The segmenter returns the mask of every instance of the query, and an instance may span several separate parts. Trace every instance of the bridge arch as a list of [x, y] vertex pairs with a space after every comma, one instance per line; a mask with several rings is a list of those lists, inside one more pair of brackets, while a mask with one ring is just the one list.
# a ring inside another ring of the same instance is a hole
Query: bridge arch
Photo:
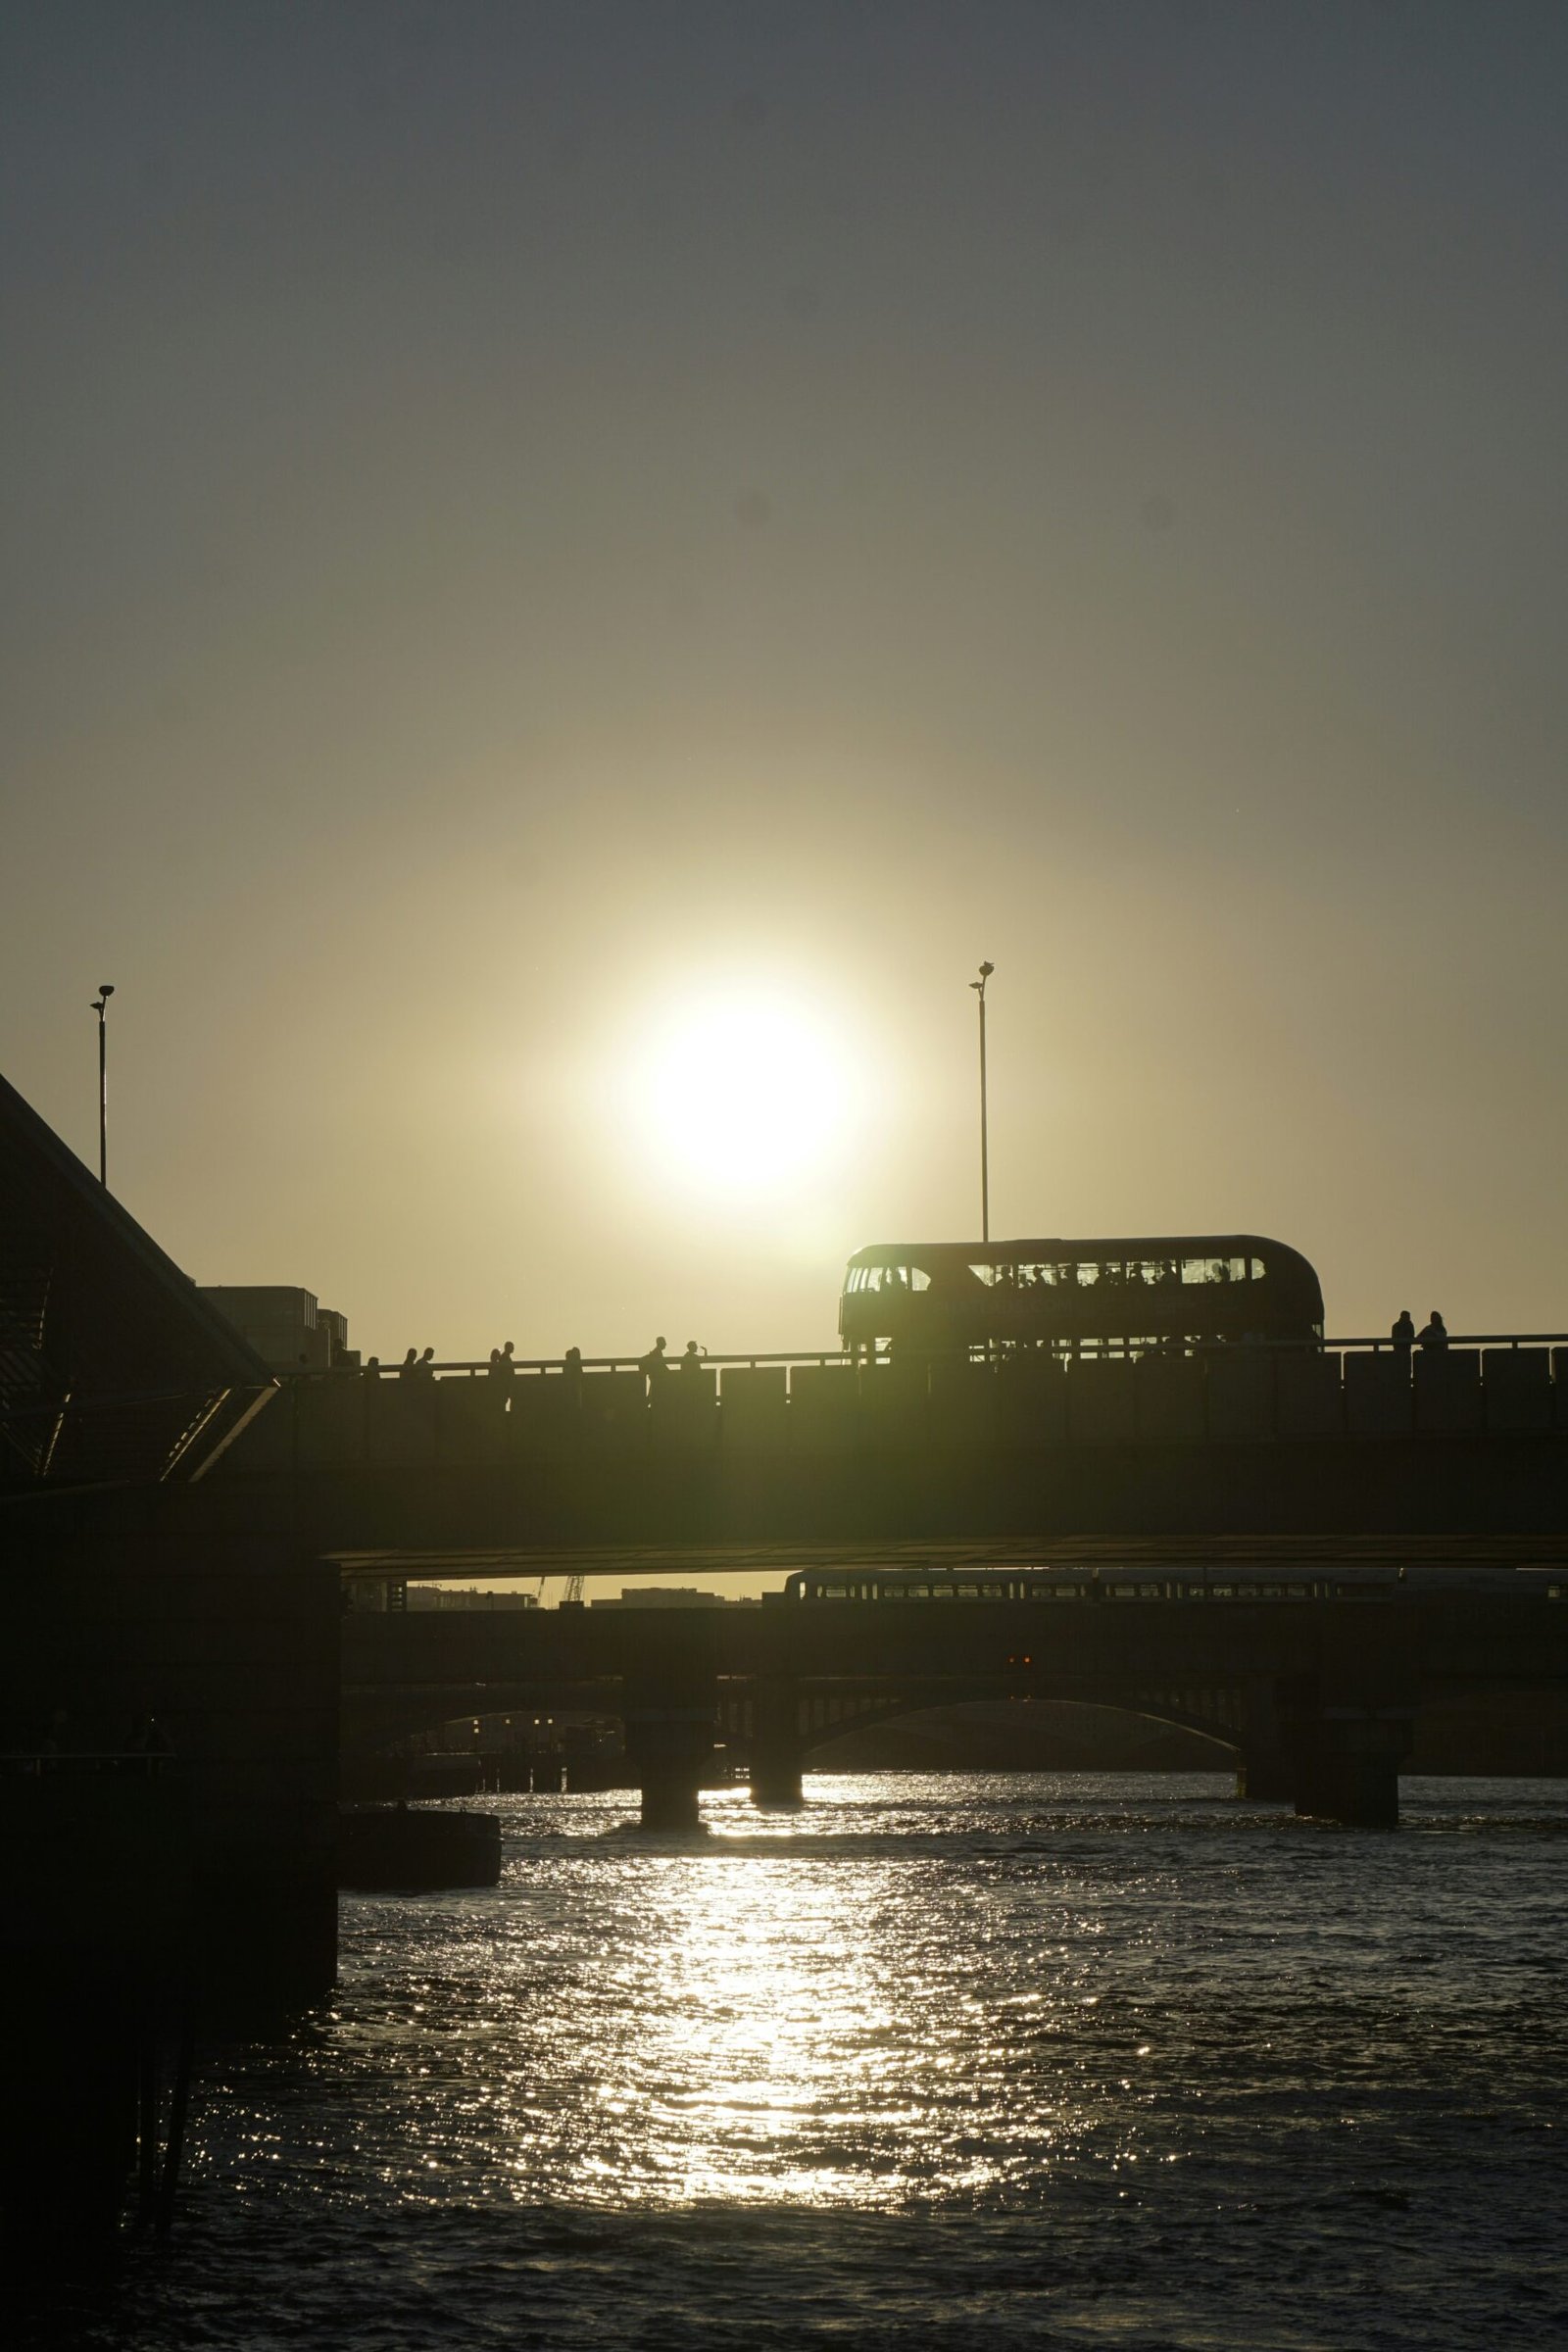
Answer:
[[[937, 1688], [864, 1687], [841, 1690], [802, 1688], [776, 1730], [805, 1758], [847, 1733], [971, 1703], [1008, 1700], [1021, 1707], [1031, 1702], [1089, 1706], [1125, 1714], [1197, 1735], [1234, 1749], [1244, 1745], [1247, 1693], [1231, 1687], [1161, 1690], [1107, 1680], [1060, 1682], [1032, 1677], [1026, 1690], [1015, 1677], [962, 1677]], [[344, 1695], [343, 1747], [347, 1753], [369, 1754], [389, 1750], [400, 1741], [463, 1717], [547, 1713], [619, 1716], [621, 1701], [617, 1685], [548, 1686], [521, 1681], [476, 1685], [449, 1684], [416, 1690], [352, 1690]], [[757, 1684], [722, 1685], [715, 1715], [721, 1739], [745, 1748], [756, 1736]]]
[[956, 1687], [942, 1692], [889, 1693], [849, 1702], [837, 1713], [802, 1727], [801, 1751], [804, 1760], [854, 1732], [941, 1714], [970, 1704], [1003, 1702], [1019, 1711], [1031, 1704], [1087, 1708], [1125, 1716], [1188, 1733], [1235, 1752], [1242, 1746], [1242, 1732], [1231, 1709], [1221, 1716], [1209, 1711], [1200, 1712], [1144, 1693], [999, 1690], [994, 1683]]

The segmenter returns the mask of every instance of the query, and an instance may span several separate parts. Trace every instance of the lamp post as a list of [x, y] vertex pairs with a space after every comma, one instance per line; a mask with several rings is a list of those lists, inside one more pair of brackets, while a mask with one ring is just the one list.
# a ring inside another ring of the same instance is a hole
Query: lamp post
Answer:
[[98, 1017], [100, 1183], [107, 1188], [107, 1058], [105, 1018], [108, 999], [115, 993], [113, 984], [100, 984], [99, 994], [92, 1004]]
[[988, 960], [979, 965], [979, 979], [969, 984], [977, 995], [979, 1019], [980, 1128], [981, 1152], [982, 1243], [989, 1246], [989, 1191], [986, 1018], [986, 985], [995, 968]]

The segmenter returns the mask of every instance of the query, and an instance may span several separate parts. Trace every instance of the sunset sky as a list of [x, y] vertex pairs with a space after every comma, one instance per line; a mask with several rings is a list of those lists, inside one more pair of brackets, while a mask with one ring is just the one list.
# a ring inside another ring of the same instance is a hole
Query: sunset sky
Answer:
[[198, 1281], [305, 1284], [380, 1353], [642, 1349], [832, 1347], [843, 1260], [865, 1241], [979, 1232], [974, 968], [991, 959], [992, 1230], [1002, 1236], [1261, 1231], [1312, 1257], [1338, 1333], [1442, 1307], [1454, 1330], [1568, 1330], [1567, 764], [1568, 12], [1556, 4], [684, 3], [32, 4], [0, 10], [0, 231], [7, 327], [0, 1067], [86, 1159], [96, 1157], [96, 985], [111, 980], [111, 1183]]

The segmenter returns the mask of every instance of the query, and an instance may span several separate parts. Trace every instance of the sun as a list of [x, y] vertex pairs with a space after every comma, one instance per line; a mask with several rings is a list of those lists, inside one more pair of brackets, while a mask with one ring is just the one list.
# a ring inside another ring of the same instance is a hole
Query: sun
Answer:
[[725, 1199], [775, 1197], [823, 1167], [846, 1139], [854, 1089], [847, 1057], [823, 1019], [790, 1001], [760, 996], [704, 1004], [669, 1014], [646, 1040], [634, 1062], [631, 1090], [633, 1114], [654, 1160], [689, 1188]]

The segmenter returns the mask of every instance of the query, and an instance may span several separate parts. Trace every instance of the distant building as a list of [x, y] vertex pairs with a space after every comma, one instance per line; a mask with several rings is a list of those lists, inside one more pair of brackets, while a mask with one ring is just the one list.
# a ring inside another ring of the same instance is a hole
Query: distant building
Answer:
[[754, 1596], [729, 1596], [689, 1588], [645, 1587], [637, 1589], [623, 1588], [618, 1597], [612, 1596], [594, 1599], [590, 1605], [596, 1608], [652, 1607], [687, 1607], [723, 1605], [756, 1606], [760, 1604]]
[[503, 1592], [484, 1591], [472, 1588], [457, 1589], [443, 1585], [411, 1583], [407, 1587], [406, 1606], [410, 1611], [518, 1610], [536, 1609], [539, 1605], [538, 1596], [532, 1592], [510, 1591]]
[[358, 1368], [359, 1354], [348, 1348], [348, 1326], [346, 1316], [318, 1305], [316, 1296], [299, 1287], [271, 1285], [268, 1286], [202, 1286], [199, 1295], [220, 1312], [276, 1373]]

